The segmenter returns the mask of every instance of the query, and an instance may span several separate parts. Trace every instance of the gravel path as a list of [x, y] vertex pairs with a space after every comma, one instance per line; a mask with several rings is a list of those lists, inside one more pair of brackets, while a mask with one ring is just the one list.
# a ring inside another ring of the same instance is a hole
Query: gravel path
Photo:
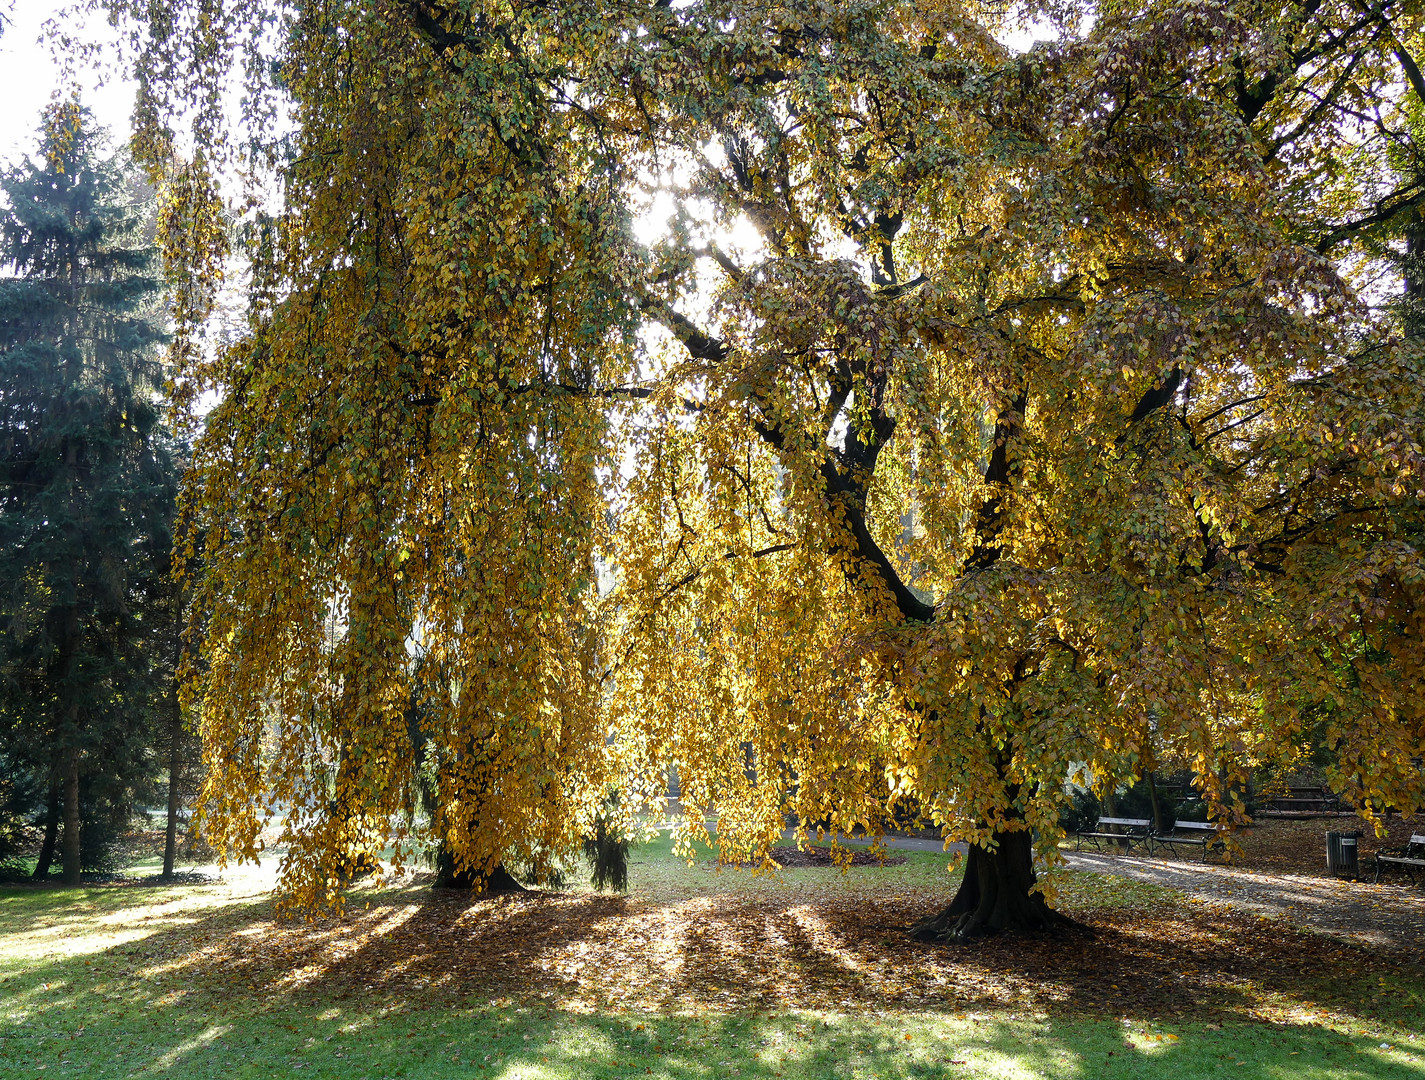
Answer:
[[1425, 949], [1425, 889], [1407, 884], [1360, 882], [1132, 855], [1065, 852], [1070, 867], [1125, 876], [1177, 889], [1194, 899], [1206, 903], [1224, 903], [1344, 940], [1409, 949]]
[[[1160, 857], [1082, 852], [1064, 852], [1070, 867], [1124, 876], [1173, 888], [1200, 902], [1223, 904], [1285, 921], [1291, 925], [1340, 939], [1382, 946], [1425, 951], [1425, 886], [1413, 886], [1400, 879], [1375, 885], [1366, 881], [1354, 882], [1311, 875], [1257, 870]], [[941, 841], [904, 837], [885, 837], [890, 850], [944, 851]], [[954, 844], [950, 851], [963, 851], [966, 845]], [[846, 840], [842, 843], [859, 844], [869, 841]]]
[[[1374, 945], [1425, 951], [1425, 885], [1414, 886], [1401, 879], [1374, 885], [1366, 881], [1354, 882], [1311, 875], [1258, 870], [1159, 857], [1083, 852], [1065, 852], [1069, 867], [1129, 877], [1173, 888], [1200, 902], [1221, 904], [1283, 920], [1291, 925], [1342, 940]], [[940, 840], [887, 836], [884, 842], [889, 849], [938, 852], [946, 850]], [[867, 845], [869, 840], [842, 839], [842, 844]], [[952, 844], [948, 851], [965, 851], [965, 844]]]

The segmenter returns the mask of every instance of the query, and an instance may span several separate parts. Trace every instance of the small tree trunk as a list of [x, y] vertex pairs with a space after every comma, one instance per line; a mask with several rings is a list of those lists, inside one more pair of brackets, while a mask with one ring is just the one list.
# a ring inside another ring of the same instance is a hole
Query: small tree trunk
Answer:
[[1050, 908], [1041, 894], [1030, 891], [1037, 881], [1033, 866], [1031, 836], [1026, 830], [999, 834], [994, 848], [977, 845], [970, 846], [963, 880], [959, 890], [949, 906], [910, 929], [916, 940], [966, 942], [975, 937], [1007, 931], [1055, 931], [1079, 924]]
[[43, 880], [48, 877], [54, 857], [58, 835], [60, 811], [60, 788], [57, 778], [51, 780], [46, 810], [46, 821], [44, 838], [36, 867], [32, 876], [35, 880]]
[[1159, 833], [1163, 832], [1165, 827], [1163, 814], [1158, 794], [1156, 788], [1154, 772], [1150, 772], [1146, 775], [1153, 815], [1153, 827]]
[[76, 747], [66, 751], [64, 757], [64, 798], [63, 802], [64, 828], [62, 847], [62, 880], [67, 887], [80, 885], [81, 865], [79, 788], [79, 752]]
[[180, 803], [180, 787], [182, 728], [182, 712], [178, 706], [176, 687], [171, 693], [170, 752], [166, 834], [163, 870], [163, 877], [168, 878], [174, 874], [177, 840], [177, 822]]

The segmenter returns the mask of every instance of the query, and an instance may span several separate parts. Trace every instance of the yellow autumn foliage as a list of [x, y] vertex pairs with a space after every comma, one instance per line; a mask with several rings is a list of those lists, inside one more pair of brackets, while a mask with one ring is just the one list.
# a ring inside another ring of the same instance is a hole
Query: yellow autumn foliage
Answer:
[[[1024, 53], [1005, 47], [1006, 17], [976, 3], [696, 1], [692, 3], [241, 0], [151, 40], [138, 63], [153, 117], [205, 116], [184, 58], [221, 70], [236, 55], [273, 96], [254, 95], [251, 164], [280, 176], [279, 206], [243, 219], [251, 270], [246, 330], [221, 350], [191, 353], [183, 377], [222, 397], [205, 422], [188, 491], [205, 659], [190, 688], [211, 755], [203, 827], [235, 855], [253, 854], [265, 808], [283, 813], [286, 886], [303, 902], [330, 897], [352, 852], [414, 842], [413, 821], [479, 873], [505, 861], [544, 873], [574, 850], [612, 788], [627, 822], [660, 804], [669, 765], [678, 767], [689, 836], [714, 812], [724, 859], [758, 857], [788, 820], [875, 831], [898, 801], [987, 850], [1031, 829], [1051, 861], [1069, 776], [1108, 785], [1168, 762], [1189, 765], [1222, 818], [1239, 822], [1245, 770], [1325, 747], [1332, 783], [1367, 811], [1418, 805], [1422, 780], [1422, 359], [1409, 314], [1382, 301], [1413, 213], [1412, 93], [1400, 75], [1418, 14], [1313, 3], [1267, 15], [1248, 3], [1182, 0], [1046, 7], [1061, 35]], [[1401, 136], [1384, 141], [1349, 118], [1364, 95]], [[665, 231], [640, 243], [639, 206], [673, 207]], [[431, 823], [408, 813], [425, 782], [437, 795]], [[198, 123], [209, 161], [238, 153]], [[155, 119], [145, 146], [173, 145]]]

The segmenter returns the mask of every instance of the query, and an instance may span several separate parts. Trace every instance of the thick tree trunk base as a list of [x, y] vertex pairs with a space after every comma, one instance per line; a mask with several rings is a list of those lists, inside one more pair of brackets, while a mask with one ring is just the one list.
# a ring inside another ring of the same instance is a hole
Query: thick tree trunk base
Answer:
[[442, 851], [437, 859], [435, 888], [459, 889], [477, 891], [478, 895], [491, 895], [523, 893], [528, 891], [502, 864], [498, 864], [482, 882], [471, 870], [458, 870], [452, 858]]
[[368, 853], [362, 853], [348, 857], [342, 864], [339, 872], [343, 883], [348, 884], [376, 873], [380, 868], [379, 864], [375, 858]]
[[917, 941], [966, 943], [976, 938], [1005, 932], [1047, 934], [1057, 934], [1072, 930], [1091, 932], [1088, 928], [1048, 906], [1042, 895], [1030, 891], [1036, 880], [1032, 860], [1032, 845], [1028, 832], [1001, 834], [998, 846], [993, 850], [976, 845], [970, 847], [963, 881], [954, 899], [946, 908], [912, 927], [909, 934]]

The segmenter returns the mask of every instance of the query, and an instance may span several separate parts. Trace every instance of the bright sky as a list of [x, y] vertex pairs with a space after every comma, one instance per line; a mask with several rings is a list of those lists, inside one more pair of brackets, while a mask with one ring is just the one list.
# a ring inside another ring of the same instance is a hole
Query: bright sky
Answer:
[[[64, 80], [61, 63], [49, 41], [40, 41], [44, 25], [70, 7], [70, 0], [0, 0], [0, 13], [9, 17], [0, 41], [0, 161], [9, 164], [21, 154], [33, 154], [37, 147], [37, 132], [41, 111], [57, 92], [62, 96], [75, 84]], [[82, 102], [91, 108], [100, 124], [111, 129], [118, 142], [127, 137], [134, 92], [134, 84], [118, 78], [111, 57], [109, 65], [87, 65], [76, 74]], [[101, 20], [92, 20], [93, 27], [80, 24], [72, 18], [63, 19], [63, 25], [86, 40], [98, 37], [112, 41], [113, 31]]]
[[[12, 163], [19, 154], [35, 153], [41, 109], [56, 95], [63, 96], [77, 84], [83, 101], [95, 114], [100, 124], [110, 129], [119, 142], [127, 136], [134, 93], [134, 83], [120, 77], [111, 48], [108, 63], [83, 65], [72, 78], [67, 78], [55, 45], [42, 38], [46, 24], [52, 20], [82, 40], [112, 42], [115, 34], [102, 19], [81, 20], [67, 13], [76, 0], [0, 0], [0, 14], [7, 17], [4, 33], [0, 38], [0, 162]], [[1036, 27], [1007, 34], [1007, 43], [1017, 49], [1027, 48], [1037, 38], [1048, 36], [1047, 30]]]

